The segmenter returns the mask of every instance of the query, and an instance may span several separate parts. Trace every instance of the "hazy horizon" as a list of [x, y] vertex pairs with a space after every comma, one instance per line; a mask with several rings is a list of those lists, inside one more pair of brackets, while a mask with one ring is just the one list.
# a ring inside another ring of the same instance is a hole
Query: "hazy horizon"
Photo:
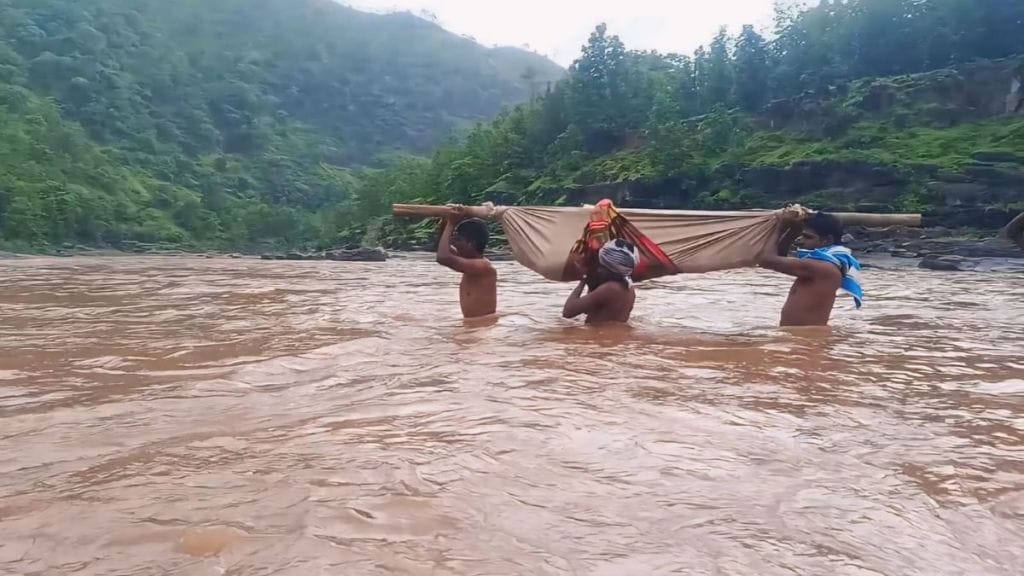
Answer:
[[674, 5], [661, 0], [636, 0], [627, 4], [617, 0], [518, 0], [512, 3], [501, 0], [338, 0], [343, 3], [358, 9], [380, 12], [405, 11], [434, 14], [438, 24], [454, 33], [472, 37], [485, 46], [509, 46], [527, 48], [550, 58], [562, 66], [567, 66], [579, 56], [580, 50], [595, 27], [602, 22], [607, 23], [610, 33], [619, 35], [629, 48], [690, 54], [700, 45], [706, 45], [724, 24], [732, 33], [738, 32], [743, 24], [753, 24], [764, 31], [772, 22], [774, 0], [719, 0], [711, 5], [690, 0], [678, 0]]

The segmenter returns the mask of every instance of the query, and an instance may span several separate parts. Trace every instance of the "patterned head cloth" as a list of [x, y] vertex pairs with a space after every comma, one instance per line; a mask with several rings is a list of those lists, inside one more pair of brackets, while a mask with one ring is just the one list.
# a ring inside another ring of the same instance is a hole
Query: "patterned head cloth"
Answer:
[[639, 260], [639, 253], [635, 245], [627, 241], [620, 239], [615, 239], [607, 242], [600, 250], [598, 256], [599, 263], [614, 274], [619, 275], [631, 282], [631, 276]]

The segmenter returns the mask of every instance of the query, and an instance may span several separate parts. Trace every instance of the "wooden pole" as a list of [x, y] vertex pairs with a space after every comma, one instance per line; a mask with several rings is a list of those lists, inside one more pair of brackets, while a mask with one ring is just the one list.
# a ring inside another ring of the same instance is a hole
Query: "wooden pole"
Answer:
[[[921, 214], [880, 214], [858, 213], [833, 213], [845, 226], [883, 227], [896, 226], [920, 227], [922, 222]], [[403, 218], [442, 218], [447, 216], [452, 210], [447, 206], [394, 204], [393, 209], [393, 216]], [[484, 219], [494, 218], [499, 216], [504, 209], [491, 205], [483, 206], [466, 206], [464, 209], [467, 216]]]
[[840, 221], [845, 226], [859, 226], [873, 228], [877, 228], [894, 226], [919, 227], [922, 225], [922, 216], [919, 214], [884, 214], [862, 213], [833, 213]]
[[[394, 204], [392, 210], [393, 216], [403, 218], [443, 218], [448, 216], [452, 212], [451, 208], [447, 206]], [[500, 214], [500, 210], [493, 206], [486, 205], [484, 206], [464, 206], [464, 212], [467, 217], [486, 219], [493, 218]]]

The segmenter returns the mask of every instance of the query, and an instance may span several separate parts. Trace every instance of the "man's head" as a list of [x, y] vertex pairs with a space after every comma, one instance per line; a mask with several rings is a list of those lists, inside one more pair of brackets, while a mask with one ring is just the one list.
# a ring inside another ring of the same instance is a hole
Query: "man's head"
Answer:
[[798, 248], [808, 250], [813, 250], [833, 245], [838, 245], [842, 243], [843, 231], [842, 224], [834, 215], [822, 212], [817, 212], [803, 223], [803, 230], [797, 241]]
[[612, 280], [624, 280], [633, 274], [639, 259], [639, 254], [635, 246], [630, 242], [620, 239], [608, 241], [600, 250], [598, 256], [597, 280], [598, 284]]
[[452, 246], [460, 256], [470, 258], [483, 256], [489, 237], [489, 233], [486, 225], [481, 219], [467, 219], [457, 225], [452, 236]]

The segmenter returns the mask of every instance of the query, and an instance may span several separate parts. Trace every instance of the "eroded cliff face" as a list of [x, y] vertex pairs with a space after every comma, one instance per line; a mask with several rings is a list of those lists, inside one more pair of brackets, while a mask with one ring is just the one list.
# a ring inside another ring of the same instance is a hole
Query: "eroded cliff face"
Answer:
[[775, 101], [767, 105], [757, 120], [758, 126], [765, 129], [798, 131], [809, 136], [824, 138], [842, 130], [844, 123], [866, 119], [886, 120], [898, 126], [916, 125], [943, 128], [969, 122], [1024, 114], [1024, 57], [992, 61], [981, 61], [956, 68], [899, 77], [879, 79], [866, 79], [810, 91], [793, 98]]
[[771, 102], [753, 122], [760, 131], [782, 133], [809, 143], [823, 142], [835, 153], [783, 163], [755, 161], [722, 163], [700, 182], [678, 178], [601, 183], [565, 191], [567, 203], [593, 202], [605, 197], [634, 207], [720, 209], [779, 206], [793, 202], [824, 209], [878, 212], [921, 211], [930, 223], [951, 228], [969, 227], [994, 230], [1003, 227], [1024, 209], [1024, 57], [997, 61], [982, 61], [959, 68], [895, 78], [863, 80], [806, 93], [791, 99]]
[[[772, 200], [800, 200], [842, 209], [891, 210], [907, 207], [908, 191], [914, 195], [920, 206], [935, 222], [952, 227], [998, 228], [1005, 225], [1024, 208], [1024, 130], [1010, 130], [997, 150], [978, 149], [954, 162], [916, 163], [910, 166], [858, 161], [820, 161], [798, 162], [786, 167], [754, 167], [741, 172], [740, 181], [744, 187], [765, 193]], [[859, 81], [846, 88], [833, 89], [823, 97], [808, 93], [790, 102], [776, 102], [767, 107], [760, 123], [826, 137], [823, 131], [841, 129], [834, 118], [888, 123], [894, 129], [921, 127], [941, 130], [978, 122], [997, 123], [1004, 119], [1009, 123], [1024, 115], [1024, 58], [995, 61], [983, 61], [963, 67], [898, 78]]]

